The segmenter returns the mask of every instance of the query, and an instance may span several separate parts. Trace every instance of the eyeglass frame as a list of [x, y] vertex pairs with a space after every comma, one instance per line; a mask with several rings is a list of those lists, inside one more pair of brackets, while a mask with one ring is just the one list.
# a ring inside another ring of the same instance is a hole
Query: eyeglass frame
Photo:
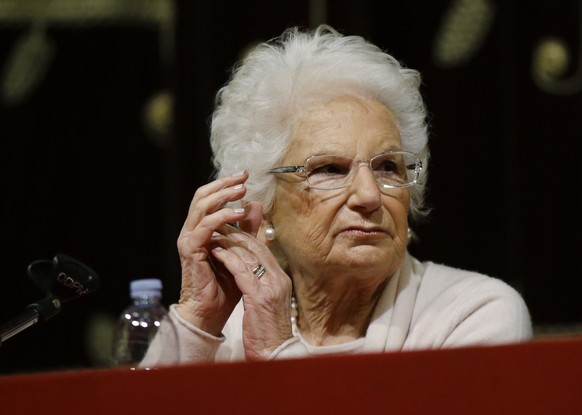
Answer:
[[346, 188], [352, 184], [358, 170], [350, 168], [350, 173], [351, 179], [346, 182], [346, 184], [337, 187], [327, 188], [321, 188], [311, 185], [307, 173], [306, 167], [310, 159], [314, 157], [325, 156], [339, 156], [351, 159], [352, 163], [356, 162], [359, 164], [366, 163], [373, 175], [372, 161], [378, 157], [389, 154], [394, 154], [411, 155], [416, 159], [413, 169], [408, 168], [412, 165], [404, 165], [406, 170], [414, 170], [415, 177], [411, 182], [403, 184], [398, 184], [392, 185], [380, 183], [374, 175], [375, 181], [380, 188], [388, 189], [405, 188], [413, 186], [417, 184], [423, 169], [423, 163], [419, 156], [412, 152], [400, 150], [389, 150], [375, 155], [366, 160], [359, 159], [349, 156], [341, 154], [318, 154], [307, 157], [303, 165], [292, 165], [275, 167], [267, 171], [267, 173], [274, 174], [297, 173], [303, 175], [309, 187], [318, 190], [333, 190]]

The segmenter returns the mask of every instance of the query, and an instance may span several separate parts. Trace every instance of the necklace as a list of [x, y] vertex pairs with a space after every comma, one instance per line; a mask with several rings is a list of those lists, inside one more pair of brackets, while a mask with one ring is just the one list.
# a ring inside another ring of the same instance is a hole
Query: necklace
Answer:
[[299, 313], [298, 308], [297, 301], [294, 295], [291, 298], [291, 316], [292, 334], [296, 336], [298, 332], [298, 327], [297, 325]]

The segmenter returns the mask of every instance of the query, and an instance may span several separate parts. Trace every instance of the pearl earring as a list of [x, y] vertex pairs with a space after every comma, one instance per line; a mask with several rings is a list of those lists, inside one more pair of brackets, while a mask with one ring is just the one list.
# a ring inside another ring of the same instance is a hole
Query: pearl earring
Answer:
[[265, 230], [265, 238], [269, 241], [271, 241], [275, 239], [276, 237], [276, 232], [275, 228], [271, 225], [269, 225]]

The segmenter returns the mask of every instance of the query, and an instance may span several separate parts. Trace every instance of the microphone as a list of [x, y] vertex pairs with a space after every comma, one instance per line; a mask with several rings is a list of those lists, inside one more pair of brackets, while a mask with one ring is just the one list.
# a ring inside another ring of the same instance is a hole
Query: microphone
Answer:
[[11, 321], [0, 326], [0, 344], [10, 338], [39, 321], [46, 321], [61, 311], [63, 303], [85, 296], [95, 291], [99, 285], [99, 279], [95, 271], [79, 261], [63, 254], [56, 254], [52, 260], [41, 260], [35, 261], [28, 266], [27, 271], [28, 277], [39, 289], [45, 293], [45, 297], [38, 301], [27, 306], [23, 313]]
[[86, 295], [95, 291], [99, 285], [99, 280], [97, 274], [90, 268], [81, 262], [63, 254], [58, 254], [51, 260], [41, 260], [33, 262], [28, 266], [27, 273], [29, 277], [37, 287], [44, 291], [47, 295], [58, 299], [62, 302], [66, 302]]

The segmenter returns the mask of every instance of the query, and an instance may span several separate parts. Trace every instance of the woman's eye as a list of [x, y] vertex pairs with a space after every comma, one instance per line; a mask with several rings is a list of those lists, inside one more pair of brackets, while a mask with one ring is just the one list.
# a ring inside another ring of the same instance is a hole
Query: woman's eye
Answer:
[[326, 165], [317, 166], [310, 172], [310, 176], [317, 175], [325, 175], [329, 176], [334, 175], [345, 175], [349, 173], [349, 167], [343, 166], [339, 164], [324, 164]]
[[388, 160], [384, 160], [383, 162], [378, 165], [374, 167], [374, 170], [378, 172], [384, 173], [389, 172], [389, 173], [398, 172], [398, 167], [396, 163], [392, 161]]

